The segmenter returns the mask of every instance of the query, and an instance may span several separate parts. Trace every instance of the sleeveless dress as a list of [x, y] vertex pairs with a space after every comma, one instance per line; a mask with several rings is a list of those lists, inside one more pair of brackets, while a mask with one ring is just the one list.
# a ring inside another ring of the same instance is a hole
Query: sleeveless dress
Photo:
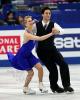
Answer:
[[7, 52], [8, 59], [10, 62], [12, 66], [13, 67], [19, 70], [27, 70], [27, 71], [31, 70], [34, 66], [36, 64], [40, 61], [39, 60], [32, 52], [33, 49], [35, 45], [35, 41], [33, 40], [29, 40], [29, 41], [23, 44], [21, 48], [20, 48], [15, 56], [10, 52]]

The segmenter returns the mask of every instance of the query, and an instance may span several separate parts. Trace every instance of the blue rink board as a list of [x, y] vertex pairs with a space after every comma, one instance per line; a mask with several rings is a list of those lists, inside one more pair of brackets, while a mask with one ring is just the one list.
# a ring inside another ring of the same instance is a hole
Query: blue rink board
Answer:
[[[80, 64], [80, 57], [70, 57], [68, 58], [64, 58], [67, 63], [70, 64]], [[7, 60], [0, 60], [0, 67], [7, 67], [11, 66], [10, 62]]]

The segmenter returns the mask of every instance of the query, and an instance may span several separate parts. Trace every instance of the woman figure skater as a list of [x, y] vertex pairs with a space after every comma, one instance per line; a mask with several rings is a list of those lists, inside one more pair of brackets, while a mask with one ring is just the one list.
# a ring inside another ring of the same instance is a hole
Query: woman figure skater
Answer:
[[23, 44], [19, 50], [18, 51], [16, 55], [15, 56], [10, 52], [7, 53], [9, 61], [10, 61], [11, 65], [15, 68], [19, 70], [26, 70], [28, 74], [27, 75], [24, 86], [23, 91], [24, 93], [28, 94], [32, 94], [36, 93], [35, 91], [29, 88], [29, 84], [32, 79], [32, 78], [34, 74], [33, 69], [34, 65], [35, 67], [38, 71], [39, 85], [39, 90], [44, 93], [44, 92], [48, 92], [47, 91], [43, 86], [43, 81], [42, 83], [43, 79], [43, 70], [42, 66], [39, 61], [39, 59], [40, 58], [36, 57], [35, 56], [32, 52], [33, 49], [35, 44], [35, 41], [42, 41], [50, 37], [59, 31], [53, 28], [51, 33], [48, 34], [40, 37], [38, 36], [33, 35], [33, 30], [32, 32], [33, 26], [33, 21], [31, 16], [26, 16], [24, 19], [25, 27], [27, 28], [25, 28], [26, 30], [24, 34], [24, 39]]

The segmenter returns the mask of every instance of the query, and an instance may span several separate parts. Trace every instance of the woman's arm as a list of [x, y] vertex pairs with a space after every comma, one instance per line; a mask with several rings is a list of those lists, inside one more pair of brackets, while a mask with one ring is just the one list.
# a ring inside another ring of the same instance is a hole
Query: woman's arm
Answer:
[[27, 38], [27, 40], [31, 40], [42, 41], [52, 36], [54, 33], [50, 33], [46, 35], [40, 36], [36, 36], [32, 34], [26, 32], [24, 33]]

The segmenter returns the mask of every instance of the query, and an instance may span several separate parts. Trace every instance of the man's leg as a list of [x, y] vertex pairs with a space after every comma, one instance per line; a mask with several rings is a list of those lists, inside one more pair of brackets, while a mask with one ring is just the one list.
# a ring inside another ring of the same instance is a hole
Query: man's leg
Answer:
[[55, 92], [55, 91], [59, 93], [62, 93], [63, 91], [64, 90], [57, 85], [58, 77], [58, 72], [57, 67], [53, 60], [52, 58], [51, 60], [51, 55], [50, 55], [48, 51], [48, 53], [44, 52], [37, 52], [38, 55], [40, 59], [45, 65], [47, 68], [49, 72], [49, 73], [50, 87], [53, 92]]
[[[57, 65], [54, 63], [53, 58], [52, 61], [51, 59], [49, 63], [48, 61], [48, 66], [50, 66], [46, 68], [49, 70], [49, 77], [50, 83], [50, 87], [53, 92], [62, 93], [64, 92], [64, 89], [62, 88], [57, 84], [58, 80], [58, 72]], [[45, 65], [47, 66], [46, 63]], [[50, 68], [49, 69], [49, 67], [50, 67]]]
[[[70, 86], [70, 75], [68, 65], [64, 60], [63, 56], [60, 54], [61, 53], [56, 50], [55, 55], [55, 62], [59, 65], [61, 78], [63, 86], [65, 91], [73, 92], [74, 91]], [[53, 56], [54, 56], [54, 55], [53, 54]]]

